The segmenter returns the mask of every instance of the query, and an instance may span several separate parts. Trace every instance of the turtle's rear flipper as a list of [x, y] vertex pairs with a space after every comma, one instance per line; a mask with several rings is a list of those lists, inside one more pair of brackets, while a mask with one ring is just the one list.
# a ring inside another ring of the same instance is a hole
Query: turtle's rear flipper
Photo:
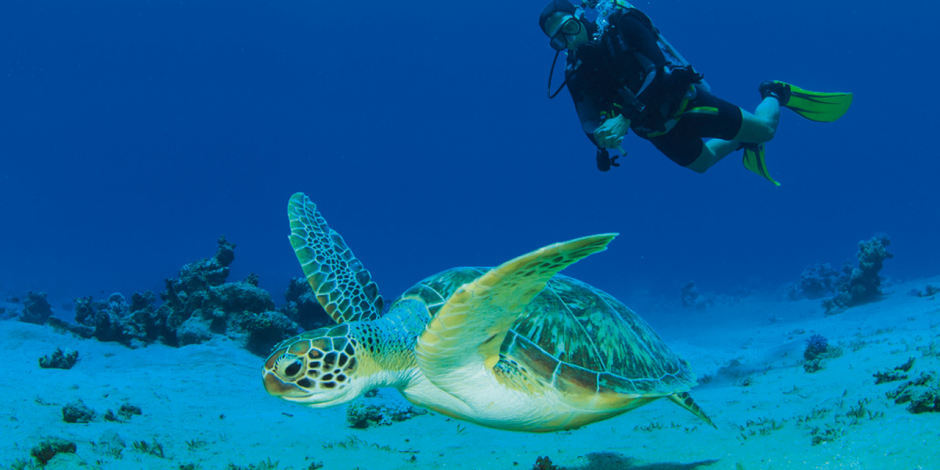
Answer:
[[589, 255], [604, 250], [616, 234], [602, 234], [550, 245], [502, 264], [456, 290], [436, 314], [419, 338], [416, 347], [416, 354], [419, 367], [434, 385], [457, 396], [468, 388], [465, 382], [491, 369], [498, 362], [500, 347], [510, 327], [525, 311], [526, 306], [543, 290], [547, 281], [564, 268]]
[[718, 428], [712, 421], [694, 401], [688, 392], [683, 392], [681, 393], [676, 393], [668, 396], [669, 399], [681, 407], [689, 411], [716, 429]]
[[316, 205], [303, 193], [296, 193], [290, 198], [288, 209], [291, 231], [289, 239], [306, 277], [318, 301], [331, 318], [339, 324], [350, 321], [369, 321], [377, 319], [382, 314], [383, 300], [379, 294], [377, 285], [371, 281], [371, 275], [355, 257], [340, 235], [329, 227], [323, 217], [316, 209]]

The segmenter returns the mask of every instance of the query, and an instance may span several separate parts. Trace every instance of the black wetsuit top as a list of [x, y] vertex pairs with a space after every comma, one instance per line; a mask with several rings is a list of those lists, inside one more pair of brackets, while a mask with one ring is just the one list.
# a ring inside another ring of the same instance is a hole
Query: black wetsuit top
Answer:
[[[650, 24], [644, 24], [645, 15], [635, 10], [629, 10], [611, 15], [610, 24], [599, 42], [581, 45], [567, 59], [566, 77], [569, 89], [584, 131], [594, 143], [593, 133], [601, 122], [601, 112], [623, 114], [632, 120], [631, 127], [644, 128], [661, 124], [663, 114], [675, 109], [687, 85], [674, 91], [663, 68], [668, 62], [658, 45]], [[646, 112], [637, 115], [636, 108], [618, 91], [625, 86], [645, 106]], [[644, 91], [640, 92], [647, 77], [655, 72], [655, 77]]]

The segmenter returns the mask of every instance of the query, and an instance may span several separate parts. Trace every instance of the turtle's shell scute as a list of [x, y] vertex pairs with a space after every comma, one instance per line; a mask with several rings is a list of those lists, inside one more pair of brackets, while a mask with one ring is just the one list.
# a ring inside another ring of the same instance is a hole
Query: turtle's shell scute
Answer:
[[483, 268], [463, 267], [450, 269], [427, 278], [423, 280], [403, 293], [395, 302], [405, 299], [418, 299], [426, 305], [432, 318], [444, 304], [450, 296], [454, 292], [464, 284], [472, 282], [488, 270]]
[[[528, 305], [526, 313], [510, 329], [517, 337], [504, 342], [500, 353], [528, 367], [544, 363], [531, 371], [550, 382], [553, 373], [568, 386], [603, 392], [646, 394], [673, 393], [687, 390], [695, 383], [686, 363], [675, 354], [644, 320], [626, 306], [605, 292], [567, 276], [557, 275], [547, 283], [546, 288]], [[553, 362], [557, 362], [557, 371], [546, 371]]]

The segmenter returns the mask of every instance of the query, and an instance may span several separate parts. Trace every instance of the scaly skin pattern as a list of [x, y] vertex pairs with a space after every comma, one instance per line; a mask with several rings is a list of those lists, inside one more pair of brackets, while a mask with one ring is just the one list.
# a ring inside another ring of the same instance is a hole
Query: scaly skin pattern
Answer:
[[418, 302], [403, 299], [397, 303], [387, 315], [376, 321], [353, 321], [331, 328], [323, 328], [303, 333], [279, 344], [265, 362], [262, 372], [264, 385], [269, 393], [287, 400], [315, 407], [327, 407], [347, 402], [376, 387], [393, 387], [401, 389], [418, 373], [414, 356], [414, 340], [427, 322], [427, 308]]

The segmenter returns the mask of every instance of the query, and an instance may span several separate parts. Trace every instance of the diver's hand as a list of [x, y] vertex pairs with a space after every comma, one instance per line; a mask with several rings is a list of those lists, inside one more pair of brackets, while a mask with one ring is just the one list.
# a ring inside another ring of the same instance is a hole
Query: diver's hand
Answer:
[[624, 119], [622, 115], [607, 120], [594, 131], [594, 138], [598, 147], [606, 149], [615, 149], [619, 148], [630, 127], [630, 119]]

